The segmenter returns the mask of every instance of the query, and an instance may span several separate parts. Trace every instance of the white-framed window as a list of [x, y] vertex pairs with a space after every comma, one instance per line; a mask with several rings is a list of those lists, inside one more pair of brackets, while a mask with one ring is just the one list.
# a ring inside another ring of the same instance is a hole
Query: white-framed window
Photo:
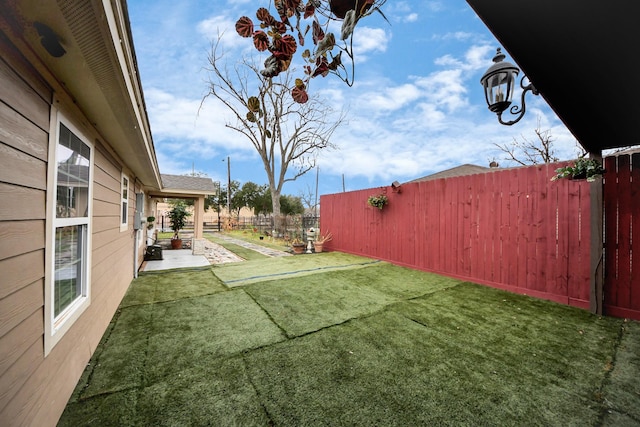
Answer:
[[121, 214], [120, 230], [125, 232], [128, 228], [128, 224], [129, 192], [129, 179], [123, 172], [121, 175]]
[[68, 120], [59, 112], [54, 112], [51, 116], [56, 118], [51, 140], [49, 153], [48, 222], [51, 226], [47, 231], [47, 266], [45, 296], [45, 355], [49, 353], [54, 346], [88, 306], [90, 302], [90, 286], [91, 226], [94, 148], [87, 138]]

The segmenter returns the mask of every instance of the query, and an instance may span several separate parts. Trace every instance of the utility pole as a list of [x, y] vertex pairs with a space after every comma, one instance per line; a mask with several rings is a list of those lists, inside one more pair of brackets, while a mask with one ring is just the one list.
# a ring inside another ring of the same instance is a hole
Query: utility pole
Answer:
[[314, 211], [314, 216], [317, 221], [317, 219], [318, 195], [318, 191], [319, 171], [319, 166], [316, 166], [316, 173], [315, 192]]
[[220, 198], [221, 192], [221, 182], [217, 180], [217, 226], [219, 233], [221, 230], [220, 222], [221, 204]]
[[227, 196], [228, 210], [229, 220], [231, 220], [231, 187], [230, 166], [230, 158], [228, 155], [227, 159], [228, 173], [228, 187]]

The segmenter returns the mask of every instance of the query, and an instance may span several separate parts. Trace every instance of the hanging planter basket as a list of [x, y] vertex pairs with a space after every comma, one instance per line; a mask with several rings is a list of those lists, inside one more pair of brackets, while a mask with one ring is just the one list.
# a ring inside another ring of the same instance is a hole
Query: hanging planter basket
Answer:
[[384, 206], [388, 204], [388, 199], [386, 195], [384, 194], [381, 194], [377, 195], [373, 195], [368, 198], [367, 203], [371, 206], [377, 208], [381, 210]]
[[592, 182], [601, 177], [604, 172], [604, 170], [600, 161], [583, 157], [580, 157], [574, 164], [563, 167], [556, 170], [556, 175], [550, 179], [553, 181], [563, 178], [573, 180], [585, 180], [588, 182]]
[[374, 4], [374, 0], [329, 0], [330, 9], [333, 14], [336, 18], [343, 19], [345, 18], [346, 14], [349, 10], [356, 10], [358, 16], [370, 9], [373, 4]]

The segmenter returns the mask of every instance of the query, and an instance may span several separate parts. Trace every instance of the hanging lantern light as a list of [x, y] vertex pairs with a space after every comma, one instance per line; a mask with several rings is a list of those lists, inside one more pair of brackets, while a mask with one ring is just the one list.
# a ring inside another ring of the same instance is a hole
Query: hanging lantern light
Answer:
[[534, 95], [538, 95], [538, 92], [530, 82], [526, 87], [523, 84], [525, 77], [523, 76], [519, 84], [523, 90], [521, 97], [521, 106], [515, 105], [510, 108], [510, 113], [518, 116], [514, 120], [506, 122], [502, 120], [502, 113], [511, 106], [516, 80], [520, 71], [518, 67], [508, 62], [504, 61], [505, 56], [498, 47], [496, 54], [493, 59], [494, 63], [482, 76], [480, 81], [484, 88], [485, 97], [489, 110], [497, 114], [500, 123], [506, 125], [511, 125], [518, 122], [523, 116], [526, 110], [525, 103], [525, 92], [532, 91]]

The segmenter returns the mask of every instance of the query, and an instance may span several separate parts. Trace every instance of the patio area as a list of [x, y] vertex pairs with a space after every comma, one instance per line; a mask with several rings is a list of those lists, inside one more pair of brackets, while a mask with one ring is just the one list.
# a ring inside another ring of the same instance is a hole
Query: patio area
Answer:
[[640, 323], [591, 315], [586, 311], [360, 257], [335, 253], [256, 259], [251, 261], [168, 271], [149, 271], [134, 280], [67, 406], [59, 425], [175, 426], [192, 425], [240, 426], [547, 425], [640, 425]]

